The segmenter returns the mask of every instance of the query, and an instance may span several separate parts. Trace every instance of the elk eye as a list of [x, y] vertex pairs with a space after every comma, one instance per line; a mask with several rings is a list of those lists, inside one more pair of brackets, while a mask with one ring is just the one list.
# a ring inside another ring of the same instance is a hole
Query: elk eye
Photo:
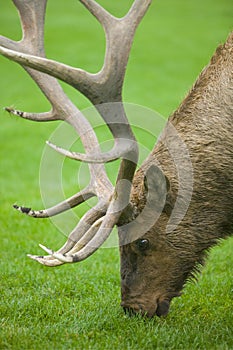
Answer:
[[136, 241], [137, 248], [141, 251], [144, 251], [148, 249], [150, 245], [149, 240], [147, 239], [140, 239]]

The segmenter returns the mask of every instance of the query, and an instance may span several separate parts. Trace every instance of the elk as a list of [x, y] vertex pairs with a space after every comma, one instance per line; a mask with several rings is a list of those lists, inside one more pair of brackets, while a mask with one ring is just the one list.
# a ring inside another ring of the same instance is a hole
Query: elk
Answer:
[[[29, 255], [29, 257], [46, 266], [56, 266], [68, 263], [74, 263], [85, 259], [96, 251], [109, 236], [114, 226], [118, 226], [121, 263], [121, 279], [122, 307], [131, 314], [140, 313], [149, 317], [164, 316], [168, 313], [171, 299], [180, 295], [186, 282], [204, 261], [208, 250], [221, 239], [231, 235], [233, 228], [233, 149], [232, 142], [233, 114], [233, 33], [231, 33], [224, 44], [219, 46], [207, 67], [203, 70], [189, 93], [179, 107], [169, 118], [165, 127], [151, 153], [137, 171], [138, 146], [134, 135], [127, 119], [122, 98], [122, 90], [127, 62], [136, 29], [151, 3], [151, 0], [135, 0], [126, 16], [120, 19], [113, 16], [93, 0], [79, 0], [103, 26], [106, 37], [106, 51], [103, 67], [98, 73], [94, 74], [46, 58], [44, 47], [44, 20], [47, 0], [12, 0], [19, 11], [23, 33], [22, 41], [16, 42], [5, 37], [0, 36], [1, 54], [21, 65], [38, 85], [52, 106], [51, 111], [43, 113], [31, 113], [19, 111], [12, 108], [6, 108], [7, 111], [22, 118], [42, 122], [57, 120], [68, 122], [77, 132], [85, 149], [84, 154], [67, 150], [49, 143], [52, 148], [69, 158], [88, 163], [91, 176], [90, 184], [78, 193], [63, 202], [44, 210], [34, 210], [20, 206], [14, 206], [17, 210], [35, 218], [44, 218], [52, 216], [74, 207], [94, 196], [98, 197], [98, 203], [85, 214], [71, 233], [63, 247], [56, 252], [41, 245], [48, 255], [42, 256]], [[58, 80], [62, 80], [79, 91], [89, 99], [108, 126], [114, 138], [114, 147], [106, 153], [101, 152], [96, 135], [89, 122], [63, 91]], [[117, 179], [114, 188], [107, 175], [104, 164], [121, 158]]]

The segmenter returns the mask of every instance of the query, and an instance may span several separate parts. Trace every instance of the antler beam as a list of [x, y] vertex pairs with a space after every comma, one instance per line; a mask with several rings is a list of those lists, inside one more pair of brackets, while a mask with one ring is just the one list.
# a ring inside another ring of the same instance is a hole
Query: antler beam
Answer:
[[[113, 227], [117, 223], [124, 208], [128, 205], [131, 183], [138, 159], [138, 147], [134, 136], [128, 122], [122, 102], [122, 88], [130, 50], [136, 29], [152, 0], [135, 0], [128, 13], [124, 18], [115, 18], [96, 2], [92, 0], [79, 0], [83, 5], [93, 14], [103, 27], [106, 35], [106, 50], [104, 63], [102, 68], [98, 73], [94, 74], [46, 58], [44, 48], [44, 22], [47, 0], [12, 0], [19, 11], [23, 33], [23, 39], [18, 42], [0, 36], [0, 53], [6, 57], [21, 64], [40, 88], [52, 106], [52, 110], [44, 113], [29, 113], [6, 108], [7, 111], [23, 118], [38, 121], [45, 121], [60, 120], [65, 121], [75, 128], [83, 144], [86, 153], [82, 154], [68, 151], [49, 143], [50, 146], [64, 155], [77, 160], [88, 162], [91, 175], [91, 180], [87, 188], [63, 202], [51, 208], [37, 211], [15, 205], [15, 209], [34, 217], [46, 217], [54, 215], [77, 205], [93, 196], [97, 196], [99, 200], [98, 204], [86, 213], [69, 236], [64, 246], [56, 252], [41, 246], [49, 255], [44, 257], [34, 256], [30, 257], [47, 266], [55, 266], [63, 263], [76, 262], [84, 259], [93, 253], [108, 237]], [[77, 89], [93, 103], [113, 134], [115, 142], [113, 149], [106, 153], [102, 153], [95, 133], [88, 121], [63, 91], [57, 79], [61, 80]], [[114, 190], [106, 174], [104, 164], [96, 164], [111, 161], [118, 158], [122, 158], [115, 189]]]

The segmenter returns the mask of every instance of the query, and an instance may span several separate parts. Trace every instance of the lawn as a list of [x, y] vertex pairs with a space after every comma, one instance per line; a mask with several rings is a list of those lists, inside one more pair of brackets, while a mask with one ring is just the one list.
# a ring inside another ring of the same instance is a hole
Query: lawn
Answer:
[[[0, 133], [1, 146], [0, 189], [1, 282], [0, 287], [0, 349], [44, 349], [123, 349], [233, 349], [233, 283], [232, 278], [233, 254], [233, 239], [228, 239], [213, 249], [198, 281], [188, 283], [182, 297], [173, 301], [169, 315], [165, 318], [146, 320], [139, 316], [130, 318], [124, 314], [120, 307], [119, 257], [117, 248], [101, 249], [84, 262], [52, 269], [41, 266], [25, 257], [27, 253], [42, 253], [37, 243], [42, 243], [52, 248], [59, 248], [66, 238], [54, 224], [68, 227], [72, 226], [74, 217], [81, 216], [86, 207], [82, 205], [71, 218], [63, 216], [57, 221], [31, 219], [21, 215], [12, 209], [12, 204], [16, 203], [35, 208], [43, 207], [42, 192], [47, 189], [52, 202], [56, 202], [56, 182], [52, 181], [48, 171], [48, 182], [39, 186], [40, 163], [45, 142], [59, 124], [55, 123], [41, 124], [26, 121], [10, 116], [3, 110], [3, 106], [12, 106], [22, 110], [40, 112], [48, 110], [49, 105], [33, 82], [19, 66], [0, 57], [1, 124]], [[167, 117], [176, 108], [191, 86], [199, 72], [209, 60], [217, 45], [225, 40], [227, 34], [232, 28], [233, 9], [231, 0], [175, 0], [154, 0], [152, 6], [138, 29], [128, 67], [124, 88], [124, 101], [148, 107]], [[46, 25], [46, 46], [47, 56], [94, 72], [101, 67], [104, 51], [103, 31], [77, 0], [61, 1], [49, 0]], [[11, 1], [7, 0], [0, 3], [0, 33], [15, 39], [20, 39], [19, 21]], [[71, 195], [78, 190], [76, 181], [77, 166], [65, 161], [62, 183], [65, 194]], [[115, 15], [124, 15], [132, 1], [121, 0], [115, 1], [103, 0], [99, 2]], [[62, 84], [73, 101], [83, 110], [91, 104], [74, 90]], [[145, 118], [142, 122], [145, 128], [151, 129], [150, 121]], [[108, 170], [112, 177], [116, 167], [114, 163]], [[153, 148], [152, 141], [148, 148]]]

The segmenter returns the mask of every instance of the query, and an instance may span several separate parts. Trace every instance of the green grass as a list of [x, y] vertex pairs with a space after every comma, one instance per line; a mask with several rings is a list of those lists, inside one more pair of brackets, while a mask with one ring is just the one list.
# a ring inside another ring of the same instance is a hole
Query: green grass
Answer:
[[[120, 293], [119, 260], [117, 248], [101, 249], [87, 260], [77, 265], [66, 265], [56, 269], [49, 269], [27, 259], [26, 253], [40, 253], [37, 243], [44, 243], [56, 249], [63, 244], [65, 237], [49, 220], [39, 221], [22, 216], [12, 210], [11, 206], [14, 202], [39, 208], [43, 205], [40, 194], [39, 179], [39, 165], [45, 142], [58, 124], [38, 124], [9, 117], [7, 113], [1, 110], [0, 147], [1, 160], [0, 175], [0, 233], [1, 237], [0, 270], [1, 277], [0, 290], [0, 349], [184, 349], [233, 349], [233, 322], [232, 318], [233, 292], [232, 270], [233, 262], [233, 239], [228, 239], [212, 251], [198, 283], [189, 283], [185, 289], [182, 297], [173, 301], [170, 314], [164, 319], [145, 320], [141, 317], [127, 318], [120, 307]], [[233, 11], [231, 0], [198, 0], [194, 1], [180, 0], [156, 0], [152, 5], [137, 33], [130, 60], [124, 88], [125, 101], [149, 107], [167, 116], [176, 108], [202, 68], [208, 61], [217, 45], [224, 40], [231, 28]], [[102, 30], [96, 22], [76, 0], [60, 1], [49, 1], [46, 28], [46, 43], [48, 56], [94, 72], [102, 66], [104, 43]], [[0, 57], [0, 69], [1, 107], [13, 105], [19, 109], [30, 111], [44, 111], [50, 107], [28, 76], [15, 64]], [[20, 38], [18, 20], [12, 4], [8, 0], [0, 3], [0, 33], [14, 38]], [[72, 172], [78, 170], [69, 163], [64, 171], [64, 188], [69, 195], [77, 190], [76, 179]], [[115, 14], [123, 15], [132, 1], [119, 0], [113, 1], [101, 0], [102, 4]], [[87, 100], [70, 88], [63, 87], [81, 109], [89, 106]], [[56, 198], [56, 184], [49, 183], [50, 189]], [[81, 214], [86, 208], [80, 207]], [[109, 169], [109, 173], [116, 171]]]

